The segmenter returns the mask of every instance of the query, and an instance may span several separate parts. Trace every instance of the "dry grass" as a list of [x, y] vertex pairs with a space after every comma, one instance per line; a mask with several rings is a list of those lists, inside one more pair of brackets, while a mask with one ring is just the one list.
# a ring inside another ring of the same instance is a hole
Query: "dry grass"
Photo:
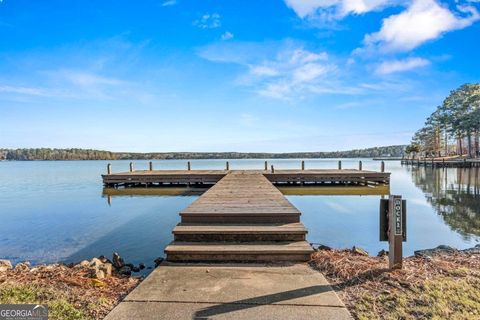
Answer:
[[79, 265], [70, 268], [63, 265], [50, 265], [36, 267], [29, 270], [20, 271], [11, 270], [4, 272], [0, 272], [0, 304], [13, 303], [49, 304], [49, 319], [103, 319], [110, 310], [119, 303], [121, 299], [137, 285], [140, 280], [136, 278], [114, 276], [106, 278], [100, 281], [90, 277], [90, 271], [86, 268]]
[[428, 259], [423, 258], [411, 257], [404, 259], [404, 265], [402, 270], [391, 271], [387, 269], [388, 265], [386, 258], [370, 257], [357, 255], [348, 250], [342, 251], [320, 251], [316, 253], [312, 262], [313, 267], [324, 273], [356, 319], [480, 319], [480, 254], [459, 253], [438, 255]]

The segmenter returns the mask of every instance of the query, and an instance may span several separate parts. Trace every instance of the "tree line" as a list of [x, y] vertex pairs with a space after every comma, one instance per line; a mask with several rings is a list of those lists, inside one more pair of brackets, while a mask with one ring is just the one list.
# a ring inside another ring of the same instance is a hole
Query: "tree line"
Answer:
[[388, 156], [386, 157], [400, 157], [404, 155], [406, 145], [396, 145], [394, 146], [376, 147], [372, 148], [343, 151], [325, 152], [306, 152], [284, 153], [251, 153], [229, 152], [166, 152], [144, 153], [116, 152], [88, 149], [77, 149], [79, 148], [67, 149], [34, 148], [20, 149], [0, 149], [0, 160], [22, 160], [26, 161], [31, 160], [137, 160], [170, 159], [258, 159], [271, 158], [275, 159], [286, 158], [365, 158]]
[[36, 160], [113, 160], [117, 159], [117, 155], [113, 152], [107, 151], [88, 149], [81, 149], [77, 148], [67, 149], [34, 148], [33, 148], [26, 148], [22, 149], [0, 149], [0, 160], [17, 160], [21, 161]]
[[425, 125], [414, 134], [410, 145], [406, 148], [406, 153], [416, 155], [435, 157], [448, 156], [467, 156], [471, 158], [480, 156], [479, 142], [480, 124], [480, 84], [465, 84], [450, 92], [450, 93], [429, 117], [425, 120]]

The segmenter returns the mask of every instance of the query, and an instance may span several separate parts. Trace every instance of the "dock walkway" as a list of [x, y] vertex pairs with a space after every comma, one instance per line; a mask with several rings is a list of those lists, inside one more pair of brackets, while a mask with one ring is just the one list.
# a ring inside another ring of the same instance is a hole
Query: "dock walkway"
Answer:
[[158, 267], [107, 316], [106, 320], [147, 319], [316, 319], [333, 319], [344, 320], [351, 319], [350, 314], [321, 273], [310, 268], [305, 262], [310, 260], [313, 249], [305, 239], [307, 231], [300, 221], [300, 211], [292, 205], [262, 172], [234, 171], [225, 174], [216, 184], [180, 213], [181, 221], [173, 230], [174, 241], [165, 248], [166, 261]]

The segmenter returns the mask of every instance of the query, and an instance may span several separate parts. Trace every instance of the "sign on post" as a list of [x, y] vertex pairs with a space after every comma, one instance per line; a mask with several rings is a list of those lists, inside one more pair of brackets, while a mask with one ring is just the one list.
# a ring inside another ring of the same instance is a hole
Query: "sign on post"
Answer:
[[387, 199], [381, 199], [380, 204], [380, 241], [389, 241], [389, 267], [393, 269], [396, 268], [402, 268], [402, 242], [406, 241], [406, 200], [402, 200], [401, 196], [396, 195], [392, 195]]

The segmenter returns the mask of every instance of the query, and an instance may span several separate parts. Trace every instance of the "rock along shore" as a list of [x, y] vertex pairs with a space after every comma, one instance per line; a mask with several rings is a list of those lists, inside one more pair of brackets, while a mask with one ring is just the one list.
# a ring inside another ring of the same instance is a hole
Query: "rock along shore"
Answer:
[[[115, 252], [111, 260], [103, 256], [70, 264], [53, 264], [32, 266], [27, 262], [17, 263], [14, 267], [9, 260], [0, 259], [0, 304], [32, 303], [49, 305], [49, 319], [102, 319], [132, 290], [141, 282], [143, 276], [132, 276], [146, 267], [142, 263], [137, 266], [126, 262]], [[162, 258], [154, 260], [156, 265], [160, 264]]]

